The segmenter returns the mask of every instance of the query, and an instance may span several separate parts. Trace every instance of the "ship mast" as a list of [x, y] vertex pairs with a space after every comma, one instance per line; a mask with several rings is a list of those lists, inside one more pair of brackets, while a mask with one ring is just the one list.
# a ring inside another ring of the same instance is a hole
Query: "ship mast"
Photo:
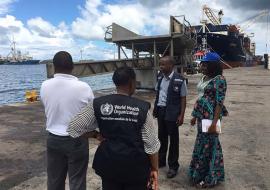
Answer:
[[16, 42], [14, 41], [14, 37], [11, 45], [11, 48], [12, 60], [16, 61], [17, 59], [16, 46]]
[[[16, 43], [14, 39], [14, 35], [12, 41], [10, 39], [10, 44], [11, 42], [10, 46], [11, 50], [7, 56], [7, 58], [8, 60], [13, 61], [17, 61], [18, 58], [16, 48]], [[9, 55], [11, 54], [11, 58], [9, 60]]]

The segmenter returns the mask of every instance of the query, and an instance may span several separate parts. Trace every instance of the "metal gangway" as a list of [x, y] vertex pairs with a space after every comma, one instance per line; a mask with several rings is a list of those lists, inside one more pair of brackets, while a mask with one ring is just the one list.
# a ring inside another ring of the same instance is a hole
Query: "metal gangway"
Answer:
[[[119, 67], [126, 65], [134, 68], [137, 76], [137, 87], [140, 88], [151, 89], [155, 87], [156, 77], [159, 67], [159, 58], [165, 55], [171, 55], [176, 59], [177, 69], [182, 73], [185, 66], [192, 62], [192, 51], [196, 44], [196, 33], [193, 33], [190, 23], [186, 20], [184, 15], [180, 16], [170, 16], [170, 23], [169, 34], [152, 36], [145, 36], [139, 35], [115, 23], [108, 27], [105, 33], [105, 41], [116, 44], [117, 48], [117, 59], [112, 60], [94, 61], [79, 62], [75, 64], [72, 74], [78, 77], [84, 77], [99, 74], [112, 72]], [[47, 63], [47, 77], [49, 78], [53, 77], [54, 71], [52, 63]], [[131, 51], [131, 57], [127, 56], [130, 55], [125, 51], [127, 50]]]

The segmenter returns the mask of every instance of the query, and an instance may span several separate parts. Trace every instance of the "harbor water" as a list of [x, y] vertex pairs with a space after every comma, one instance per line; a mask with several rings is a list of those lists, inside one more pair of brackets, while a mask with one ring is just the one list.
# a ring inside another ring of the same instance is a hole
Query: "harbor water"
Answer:
[[[38, 93], [40, 88], [43, 81], [47, 79], [46, 74], [46, 65], [42, 64], [37, 65], [0, 65], [0, 105], [16, 103], [25, 101], [25, 92], [28, 90], [37, 90]], [[111, 80], [112, 74], [107, 74], [103, 75], [100, 75], [88, 77], [80, 78], [80, 80], [86, 82], [90, 85], [93, 90], [97, 90], [109, 88], [113, 87], [112, 78]]]

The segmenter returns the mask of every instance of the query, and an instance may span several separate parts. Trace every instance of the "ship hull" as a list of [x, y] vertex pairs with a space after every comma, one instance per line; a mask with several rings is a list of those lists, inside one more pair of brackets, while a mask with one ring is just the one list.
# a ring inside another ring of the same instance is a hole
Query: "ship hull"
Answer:
[[197, 36], [197, 47], [196, 51], [203, 49], [204, 50], [209, 51], [207, 50], [213, 51], [219, 54], [224, 62], [230, 67], [235, 67], [244, 66], [249, 62], [253, 60], [253, 58], [249, 59], [250, 58], [246, 55], [250, 52], [248, 48], [250, 45], [250, 39], [246, 37], [244, 39], [244, 35], [239, 32], [238, 28], [234, 25], [214, 25], [209, 23], [204, 26], [200, 25], [194, 26]]
[[40, 60], [26, 60], [25, 61], [21, 61], [9, 62], [4, 63], [7, 65], [34, 65], [39, 64]]
[[[232, 36], [227, 35], [210, 33], [206, 33], [207, 39], [207, 43], [211, 50], [214, 51], [220, 55], [222, 59], [226, 62], [230, 62], [232, 63], [236, 62], [236, 66], [237, 65], [245, 62], [245, 54], [244, 52], [242, 39], [240, 37]], [[198, 43], [200, 44], [202, 40], [201, 38], [198, 38]], [[238, 61], [240, 63], [238, 64], [237, 63]]]

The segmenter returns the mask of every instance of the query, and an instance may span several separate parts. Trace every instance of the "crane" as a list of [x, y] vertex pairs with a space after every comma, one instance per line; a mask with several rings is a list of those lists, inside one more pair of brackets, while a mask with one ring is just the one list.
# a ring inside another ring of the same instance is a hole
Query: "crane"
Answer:
[[248, 29], [251, 25], [255, 23], [255, 21], [264, 16], [268, 16], [269, 14], [269, 10], [266, 10], [262, 11], [258, 14], [245, 21], [240, 24], [238, 24], [238, 26], [239, 32], [243, 33], [246, 29]]
[[[221, 20], [223, 15], [223, 11], [221, 10], [217, 10], [210, 8], [206, 5], [203, 5], [202, 12], [202, 21], [201, 19], [203, 33], [205, 33], [207, 28], [209, 30], [207, 26], [207, 21], [208, 20], [204, 19], [204, 15], [206, 15], [213, 25], [219, 25], [221, 24]], [[203, 37], [202, 40], [202, 45], [204, 50], [206, 49], [207, 45], [207, 41], [206, 37]], [[217, 16], [216, 14], [217, 12]]]
[[[203, 13], [206, 15], [213, 25], [219, 25], [221, 24], [221, 20], [223, 15], [223, 10], [221, 9], [222, 10], [217, 10], [210, 8], [206, 5], [204, 5], [203, 8]], [[217, 16], [216, 14], [217, 12]]]

